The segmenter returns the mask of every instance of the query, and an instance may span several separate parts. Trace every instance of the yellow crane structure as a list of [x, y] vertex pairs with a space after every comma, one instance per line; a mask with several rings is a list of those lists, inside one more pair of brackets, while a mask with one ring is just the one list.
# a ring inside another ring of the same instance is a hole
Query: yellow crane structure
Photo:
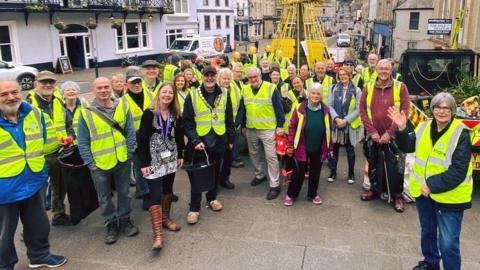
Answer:
[[324, 0], [279, 0], [280, 5], [282, 5], [282, 18], [273, 39], [272, 44], [274, 51], [281, 50], [285, 56], [291, 59], [296, 59], [296, 65], [300, 67], [301, 61], [301, 54], [302, 42], [304, 42], [304, 49], [307, 63], [311, 69], [315, 62], [321, 61], [324, 62], [330, 57], [328, 50], [323, 27], [320, 15], [320, 6]]

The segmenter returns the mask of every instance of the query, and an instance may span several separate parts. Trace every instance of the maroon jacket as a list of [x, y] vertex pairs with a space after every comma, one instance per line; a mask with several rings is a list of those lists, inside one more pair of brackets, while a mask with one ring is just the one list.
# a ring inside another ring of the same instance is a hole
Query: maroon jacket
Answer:
[[[294, 153], [294, 156], [296, 160], [305, 162], [307, 159], [306, 143], [305, 132], [305, 127], [308, 120], [307, 117], [306, 111], [308, 100], [306, 100], [299, 104], [299, 112], [303, 115], [304, 119], [299, 141], [297, 148]], [[292, 114], [290, 122], [288, 134], [288, 138], [289, 146], [293, 148], [294, 144], [294, 140], [299, 120], [296, 108]], [[333, 144], [330, 136], [330, 141], [327, 147], [327, 143], [326, 136], [324, 136], [324, 139], [320, 153], [322, 161], [326, 159], [329, 153], [331, 153], [333, 148], [332, 147]], [[322, 102], [321, 103], [322, 109], [324, 114], [328, 116], [330, 123], [330, 127], [332, 127], [332, 121], [328, 106]]]
[[[367, 86], [364, 87], [360, 101], [360, 117], [368, 135], [372, 135], [378, 133], [381, 137], [386, 131], [393, 138], [397, 129], [397, 127], [388, 116], [387, 108], [394, 106], [393, 91], [393, 81], [391, 80], [384, 88], [380, 87], [378, 78], [374, 90], [371, 107], [372, 115], [372, 121], [368, 118], [366, 102], [367, 90]], [[400, 110], [405, 112], [408, 117], [410, 103], [408, 91], [406, 84], [402, 83], [400, 91]]]

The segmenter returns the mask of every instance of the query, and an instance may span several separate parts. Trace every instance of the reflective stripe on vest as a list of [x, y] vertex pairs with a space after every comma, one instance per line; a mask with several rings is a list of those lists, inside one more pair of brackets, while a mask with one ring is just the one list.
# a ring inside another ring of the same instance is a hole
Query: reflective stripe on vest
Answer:
[[[454, 119], [449, 128], [437, 141], [433, 146], [430, 133], [432, 120], [427, 121], [418, 126], [415, 132], [416, 138], [416, 158], [409, 179], [409, 184], [410, 192], [413, 197], [419, 197], [421, 194], [421, 187], [430, 176], [441, 174], [447, 171], [452, 162], [452, 158], [462, 132], [466, 128], [460, 120]], [[430, 196], [436, 202], [447, 204], [457, 204], [471, 202], [471, 195], [473, 187], [472, 174], [472, 164], [470, 161], [468, 169], [465, 179], [462, 183], [452, 190], [440, 193], [431, 193]]]
[[[374, 91], [375, 85], [375, 81], [373, 81], [367, 84], [367, 94], [366, 101], [367, 113], [368, 117], [372, 122], [372, 115], [371, 106], [374, 94], [373, 94], [375, 90]], [[401, 82], [397, 81], [394, 80], [393, 91], [394, 106], [398, 109], [400, 109], [401, 100], [400, 98]]]
[[283, 126], [284, 130], [284, 131], [287, 135], [289, 131], [290, 122], [293, 111], [297, 108], [299, 104], [297, 99], [295, 96], [295, 95], [292, 90], [289, 90], [289, 84], [285, 83], [281, 86], [282, 96], [284, 96], [285, 91], [288, 98], [292, 103], [292, 104], [291, 108], [289, 112], [285, 112], [285, 122]]
[[193, 88], [193, 87], [191, 88], [187, 88], [186, 91], [177, 91], [177, 98], [180, 109], [180, 112], [183, 114], [184, 107], [185, 101], [186, 98]]
[[250, 85], [245, 85], [243, 91], [243, 95], [246, 112], [246, 128], [252, 128], [262, 130], [268, 130], [275, 129], [277, 124], [275, 114], [274, 108], [272, 102], [272, 96], [275, 90], [275, 84], [263, 81], [261, 86], [256, 95], [254, 94], [252, 89]]
[[[142, 80], [142, 89], [145, 91], [152, 93], [152, 97], [155, 97], [157, 94], [162, 85], [163, 84], [159, 81], [157, 85], [154, 88], [152, 92], [149, 87], [145, 81], [146, 80]], [[153, 101], [153, 98], [152, 99]]]
[[243, 82], [240, 81], [240, 87], [238, 86], [236, 82], [232, 81], [230, 84], [230, 97], [232, 105], [233, 114], [234, 120], [234, 122], [238, 113], [240, 101], [242, 97]]
[[[53, 120], [48, 114], [44, 113], [46, 125], [47, 133], [47, 140], [45, 143], [45, 153], [50, 154], [56, 152], [60, 149], [60, 143], [61, 139], [67, 136], [66, 125], [66, 113], [63, 101], [54, 95], [52, 102], [52, 112]], [[31, 105], [41, 110], [37, 99], [35, 95], [31, 99], [32, 103]]]
[[145, 109], [149, 108], [153, 101], [153, 97], [152, 93], [148, 90], [143, 89], [143, 97], [144, 95], [143, 104], [143, 108], [140, 108], [137, 103], [133, 100], [128, 92], [122, 97], [123, 100], [125, 98], [133, 118], [134, 122], [135, 131], [138, 131], [140, 124], [141, 118]]
[[[300, 112], [300, 106], [297, 106], [297, 110], [298, 122], [296, 132], [294, 138], [294, 149], [297, 149], [301, 134], [304, 127], [305, 116]], [[331, 134], [330, 125], [330, 119], [328, 114], [324, 113], [324, 121], [326, 132], [326, 137], [327, 149], [329, 149], [330, 145]], [[321, 105], [324, 106], [326, 105]]]
[[[333, 85], [333, 77], [326, 75], [325, 76], [321, 84], [322, 86], [322, 100], [327, 101], [329, 97], [330, 92]], [[313, 84], [314, 83], [314, 79], [312, 78], [310, 78], [306, 80], [306, 94], [308, 94], [308, 91]]]
[[[352, 97], [350, 101], [348, 114], [350, 114], [355, 110], [357, 102], [359, 102], [361, 101], [357, 100], [359, 101], [356, 100], [356, 95], [352, 95]], [[351, 128], [355, 129], [360, 127], [362, 124], [361, 119], [359, 114], [350, 124]]]
[[358, 87], [358, 86], [361, 76], [360, 74], [357, 74], [353, 77], [352, 82], [356, 87]]
[[225, 113], [227, 101], [227, 94], [226, 90], [222, 88], [222, 93], [219, 102], [216, 107], [212, 110], [205, 104], [204, 100], [200, 97], [201, 93], [201, 88], [196, 89], [191, 91], [192, 106], [194, 110], [195, 116], [196, 131], [199, 136], [205, 136], [209, 133], [212, 128], [217, 135], [221, 135], [225, 134], [226, 130], [225, 121]]
[[0, 178], [14, 177], [17, 176], [23, 172], [27, 164], [32, 172], [37, 173], [43, 169], [45, 164], [44, 153], [44, 138], [41, 117], [41, 113], [39, 109], [32, 107], [32, 111], [27, 114], [23, 120], [23, 131], [25, 138], [25, 150], [19, 147], [19, 146], [9, 132], [0, 127]]
[[[90, 138], [90, 149], [97, 167], [103, 170], [109, 170], [116, 166], [118, 162], [126, 162], [128, 155], [125, 136], [116, 129], [112, 127], [99, 116], [95, 113], [83, 107], [82, 108], [82, 118], [84, 119], [89, 130]], [[126, 119], [129, 110], [127, 102], [123, 99], [120, 99], [114, 113], [113, 118], [122, 128], [125, 128]]]

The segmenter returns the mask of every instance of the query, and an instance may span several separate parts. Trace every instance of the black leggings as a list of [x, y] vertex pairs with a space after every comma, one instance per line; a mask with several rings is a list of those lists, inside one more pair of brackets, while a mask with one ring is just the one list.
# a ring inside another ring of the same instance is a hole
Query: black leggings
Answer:
[[161, 203], [162, 198], [164, 194], [169, 194], [173, 193], [173, 184], [175, 176], [175, 173], [172, 173], [157, 179], [148, 179], [147, 182], [149, 187], [150, 193], [150, 205], [160, 205]]

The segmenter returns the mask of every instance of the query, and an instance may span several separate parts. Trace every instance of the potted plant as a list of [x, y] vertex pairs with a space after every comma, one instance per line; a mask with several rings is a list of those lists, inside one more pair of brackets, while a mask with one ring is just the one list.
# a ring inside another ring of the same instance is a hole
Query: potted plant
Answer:
[[112, 21], [111, 27], [114, 29], [120, 29], [122, 26], [122, 22], [119, 20], [116, 20]]
[[97, 24], [93, 18], [89, 18], [86, 23], [87, 28], [91, 29], [95, 29], [97, 28]]
[[57, 19], [56, 24], [55, 22], [54, 27], [60, 31], [64, 30], [68, 27], [67, 26], [64, 21], [63, 21], [59, 19]]
[[46, 11], [48, 10], [48, 6], [46, 4], [42, 3], [30, 3], [25, 6], [26, 9], [32, 11]]
[[134, 12], [139, 11], [139, 10], [138, 6], [128, 5], [123, 8], [125, 10], [123, 11], [130, 12]]

